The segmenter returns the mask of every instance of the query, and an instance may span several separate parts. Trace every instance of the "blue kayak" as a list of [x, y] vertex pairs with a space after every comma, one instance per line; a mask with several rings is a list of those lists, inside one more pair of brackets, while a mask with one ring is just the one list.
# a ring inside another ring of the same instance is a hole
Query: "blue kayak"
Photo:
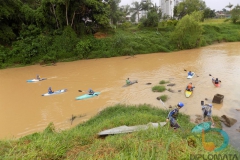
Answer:
[[100, 93], [101, 92], [96, 92], [92, 95], [88, 94], [85, 94], [81, 96], [76, 97], [76, 100], [81, 100], [90, 98], [98, 96]]
[[67, 89], [62, 89], [60, 90], [55, 91], [52, 93], [46, 93], [41, 96], [47, 96], [59, 94], [63, 93], [67, 91]]
[[46, 78], [43, 78], [39, 79], [32, 79], [26, 81], [28, 82], [37, 82], [42, 81], [48, 79]]

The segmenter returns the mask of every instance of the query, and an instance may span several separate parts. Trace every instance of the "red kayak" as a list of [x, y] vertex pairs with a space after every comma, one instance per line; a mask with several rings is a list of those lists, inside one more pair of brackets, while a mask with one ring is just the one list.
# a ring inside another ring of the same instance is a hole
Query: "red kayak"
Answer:
[[212, 80], [212, 82], [216, 87], [220, 87], [221, 82], [220, 82], [217, 84], [216, 85], [214, 80]]

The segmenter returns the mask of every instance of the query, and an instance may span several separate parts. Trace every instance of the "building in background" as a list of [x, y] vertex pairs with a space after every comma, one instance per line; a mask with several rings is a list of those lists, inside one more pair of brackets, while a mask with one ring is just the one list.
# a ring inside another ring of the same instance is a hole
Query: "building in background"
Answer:
[[184, 0], [160, 0], [159, 2], [161, 9], [162, 13], [162, 17], [163, 16], [173, 17], [174, 15], [174, 6], [178, 5], [179, 3], [183, 1]]

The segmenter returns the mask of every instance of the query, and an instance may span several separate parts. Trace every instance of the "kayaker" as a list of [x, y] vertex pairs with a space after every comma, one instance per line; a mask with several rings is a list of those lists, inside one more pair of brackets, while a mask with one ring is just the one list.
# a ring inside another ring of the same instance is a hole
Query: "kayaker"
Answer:
[[37, 74], [36, 79], [40, 80], [41, 79], [39, 75], [38, 76]]
[[50, 94], [54, 93], [54, 90], [53, 92], [50, 86], [48, 89], [48, 93]]
[[190, 70], [188, 73], [188, 76], [192, 76], [193, 74]]
[[206, 118], [211, 119], [212, 123], [212, 127], [213, 126], [215, 125], [212, 117], [212, 109], [213, 105], [211, 104], [204, 104], [206, 105], [202, 105], [203, 117], [204, 122]]
[[177, 117], [179, 112], [179, 108], [180, 109], [185, 105], [181, 102], [180, 101], [177, 105], [177, 108], [176, 108], [169, 112], [168, 116], [166, 120], [167, 123], [170, 119], [170, 126], [174, 128], [175, 129], [180, 128], [179, 124], [177, 122]]
[[216, 84], [217, 84], [222, 81], [218, 80], [218, 78], [214, 79], [214, 77], [213, 76], [212, 81]]
[[186, 88], [187, 91], [193, 91], [193, 87], [194, 88], [192, 84], [193, 83], [189, 83]]
[[90, 88], [88, 91], [89, 95], [93, 95], [95, 92]]
[[130, 82], [129, 78], [127, 78], [126, 83], [127, 85], [131, 84], [131, 80]]

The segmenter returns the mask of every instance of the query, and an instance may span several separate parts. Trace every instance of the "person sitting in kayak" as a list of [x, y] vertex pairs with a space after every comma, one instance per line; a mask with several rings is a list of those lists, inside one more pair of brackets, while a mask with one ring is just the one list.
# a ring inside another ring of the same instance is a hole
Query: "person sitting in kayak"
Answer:
[[39, 75], [38, 76], [37, 74], [36, 79], [40, 80], [41, 79]]
[[188, 73], [188, 76], [193, 76], [193, 74], [190, 70]]
[[214, 77], [213, 76], [212, 80], [215, 84], [219, 84], [221, 81], [217, 79], [219, 78], [214, 79]]
[[131, 84], [131, 80], [130, 82], [129, 78], [127, 78], [126, 83], [127, 85]]
[[89, 95], [93, 95], [95, 92], [90, 88], [88, 91]]
[[193, 90], [194, 86], [193, 88], [192, 83], [189, 83], [186, 88], [187, 91], [193, 91]]
[[54, 93], [54, 90], [53, 92], [50, 86], [48, 89], [48, 93], [50, 94]]
[[174, 128], [175, 129], [180, 128], [179, 124], [177, 123], [177, 119], [179, 111], [179, 109], [180, 109], [185, 105], [181, 102], [180, 101], [177, 105], [177, 108], [176, 108], [169, 112], [168, 116], [166, 120], [167, 123], [170, 119], [170, 126]]

